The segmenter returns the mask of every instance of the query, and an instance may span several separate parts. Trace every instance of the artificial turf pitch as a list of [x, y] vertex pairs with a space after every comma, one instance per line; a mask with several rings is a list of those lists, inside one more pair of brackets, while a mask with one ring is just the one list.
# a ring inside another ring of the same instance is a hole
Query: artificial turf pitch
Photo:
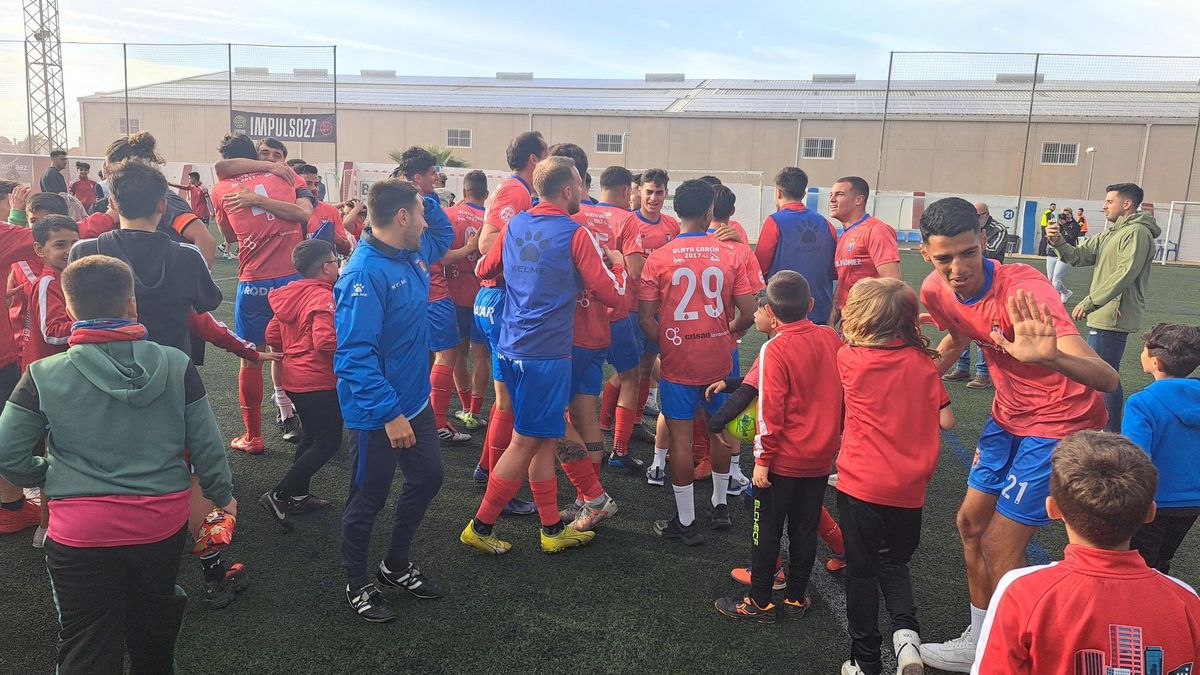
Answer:
[[[251, 569], [251, 587], [230, 607], [215, 612], [206, 608], [198, 565], [190, 554], [183, 557], [178, 580], [191, 597], [176, 656], [180, 673], [487, 672], [734, 672], [743, 669], [833, 674], [848, 656], [849, 642], [839, 618], [821, 597], [803, 619], [769, 626], [739, 624], [716, 614], [713, 599], [743, 591], [729, 577], [729, 570], [748, 561], [750, 517], [739, 501], [733, 510], [735, 527], [726, 533], [706, 532], [707, 544], [693, 549], [655, 536], [650, 523], [674, 512], [670, 491], [646, 485], [645, 480], [605, 471], [602, 481], [621, 507], [589, 547], [552, 557], [539, 552], [536, 516], [502, 519], [496, 531], [515, 545], [510, 555], [492, 558], [462, 546], [457, 536], [478, 505], [483, 490], [470, 479], [484, 434], [481, 429], [470, 444], [444, 447], [445, 482], [416, 537], [413, 556], [422, 570], [449, 590], [444, 600], [417, 600], [400, 591], [388, 591], [400, 616], [388, 625], [365, 624], [347, 606], [340, 560], [339, 514], [348, 490], [347, 458], [343, 451], [314, 478], [313, 492], [334, 501], [333, 509], [294, 519], [297, 531], [286, 535], [255, 502], [285, 472], [293, 447], [280, 439], [269, 397], [264, 406], [268, 453], [257, 457], [229, 452], [241, 517], [226, 561], [243, 561]], [[944, 437], [942, 458], [928, 491], [922, 541], [911, 566], [923, 639], [935, 642], [957, 636], [968, 622], [966, 585], [954, 517], [965, 486], [966, 468], [959, 455], [972, 449], [989, 412], [991, 391], [974, 392], [957, 383], [948, 385], [958, 421], [954, 439]], [[57, 625], [42, 552], [31, 548], [29, 531], [0, 538], [0, 615], [6, 617], [0, 641], [0, 673], [52, 672]], [[1144, 330], [1162, 320], [1200, 325], [1200, 268], [1154, 267]], [[240, 434], [235, 357], [210, 347], [202, 373], [225, 438]], [[1140, 339], [1131, 335], [1121, 374], [1128, 395], [1150, 382], [1139, 366]], [[1197, 536], [1194, 532], [1181, 548], [1172, 571], [1189, 584], [1200, 582]], [[232, 324], [234, 262], [221, 260], [213, 270], [227, 296], [216, 316]], [[1060, 558], [1066, 535], [1059, 524], [1044, 528], [1037, 538], [1052, 558]], [[905, 279], [916, 288], [931, 268], [914, 253], [904, 253], [902, 263]], [[375, 530], [371, 565], [384, 550], [393, 517], [385, 508]], [[1065, 278], [1079, 299], [1086, 295], [1091, 269], [1071, 269]], [[740, 350], [745, 369], [763, 338], [752, 330]], [[707, 512], [712, 482], [697, 483], [698, 516]], [[560, 506], [574, 498], [568, 481], [560, 477]], [[652, 448], [635, 443], [635, 455], [648, 461]], [[748, 450], [741, 458], [748, 475], [752, 459]], [[823, 543], [818, 549], [818, 566], [829, 553]], [[825, 501], [836, 517], [833, 489]], [[884, 650], [891, 646], [884, 620]]]

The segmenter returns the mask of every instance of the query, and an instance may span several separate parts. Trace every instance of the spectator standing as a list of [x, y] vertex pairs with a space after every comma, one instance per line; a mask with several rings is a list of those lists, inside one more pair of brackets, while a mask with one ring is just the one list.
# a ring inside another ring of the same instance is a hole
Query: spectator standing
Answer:
[[[1118, 372], [1129, 334], [1140, 329], [1151, 265], [1156, 249], [1155, 239], [1162, 233], [1152, 214], [1138, 210], [1144, 197], [1144, 191], [1134, 183], [1120, 183], [1108, 186], [1103, 208], [1109, 225], [1099, 234], [1080, 243], [1071, 243], [1069, 233], [1056, 223], [1047, 227], [1046, 236], [1056, 256], [1071, 265], [1095, 267], [1089, 293], [1074, 309], [1071, 316], [1076, 320], [1087, 318], [1088, 343], [1099, 356]], [[1105, 431], [1120, 431], [1124, 399], [1123, 390], [1119, 382], [1116, 391], [1104, 394], [1109, 416]]]
[[55, 150], [50, 153], [51, 165], [44, 171], [40, 179], [40, 192], [67, 193], [68, 189], [65, 178], [62, 173], [68, 163], [66, 150]]

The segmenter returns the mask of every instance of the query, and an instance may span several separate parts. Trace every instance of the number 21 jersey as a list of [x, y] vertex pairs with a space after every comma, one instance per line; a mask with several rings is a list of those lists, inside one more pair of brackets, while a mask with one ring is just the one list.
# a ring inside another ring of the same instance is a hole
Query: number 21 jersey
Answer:
[[661, 354], [662, 377], [672, 383], [687, 385], [706, 385], [726, 377], [732, 368], [730, 322], [734, 307], [733, 297], [751, 294], [761, 288], [754, 280], [748, 265], [748, 254], [726, 243], [718, 241], [701, 232], [681, 234], [650, 254], [643, 268], [638, 293], [639, 300], [660, 301], [658, 341]]

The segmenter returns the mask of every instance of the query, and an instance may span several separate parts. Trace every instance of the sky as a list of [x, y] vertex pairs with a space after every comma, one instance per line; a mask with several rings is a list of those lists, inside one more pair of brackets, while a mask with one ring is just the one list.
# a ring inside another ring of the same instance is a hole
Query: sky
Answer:
[[[605, 0], [570, 4], [558, 2], [309, 0], [163, 3], [159, 0], [59, 0], [62, 40], [105, 43], [246, 43], [280, 45], [337, 45], [338, 72], [353, 73], [365, 68], [396, 70], [400, 75], [491, 76], [497, 71], [532, 71], [536, 77], [640, 78], [647, 72], [683, 72], [690, 78], [726, 77], [772, 79], [807, 79], [814, 73], [855, 73], [861, 80], [886, 77], [890, 51], [969, 51], [1095, 53], [1199, 56], [1200, 3], [1195, 0], [1088, 0], [951, 0], [803, 3], [795, 1], [693, 2]], [[65, 45], [68, 110], [76, 97], [122, 86], [124, 76], [118, 47]], [[156, 49], [131, 47], [131, 84], [209, 71], [223, 56], [221, 49]], [[21, 44], [0, 44], [0, 96], [7, 100], [25, 95]], [[22, 40], [24, 33], [19, 11], [0, 15], [0, 40]], [[0, 110], [0, 135], [13, 136], [25, 123]], [[264, 65], [324, 67], [315, 51], [290, 63]]]

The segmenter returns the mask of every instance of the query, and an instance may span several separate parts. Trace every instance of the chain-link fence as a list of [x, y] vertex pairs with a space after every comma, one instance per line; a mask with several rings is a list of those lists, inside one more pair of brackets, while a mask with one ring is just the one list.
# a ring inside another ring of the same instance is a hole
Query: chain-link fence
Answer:
[[72, 150], [72, 155], [99, 154], [112, 139], [142, 130], [154, 132], [162, 155], [177, 161], [200, 161], [211, 158], [219, 138], [233, 128], [255, 137], [275, 136], [287, 142], [291, 155], [329, 165], [337, 160], [336, 91], [336, 46], [302, 47], [219, 44], [107, 44], [62, 42], [61, 67], [65, 110], [44, 110], [31, 103], [39, 98], [27, 91], [24, 42], [0, 40], [0, 69], [11, 76], [0, 79], [0, 96], [9, 103], [0, 110], [0, 153], [29, 153], [46, 145], [36, 132], [45, 116], [62, 118], [62, 136], [51, 140], [50, 146]]
[[[1020, 241], [1019, 250], [1028, 253], [1036, 249], [1040, 214], [1052, 203], [1060, 208], [1083, 209], [1098, 233], [1104, 221], [1098, 206], [1108, 184], [1131, 181], [1145, 188], [1147, 201], [1161, 218], [1169, 200], [1200, 198], [1200, 172], [1196, 171], [1196, 149], [1200, 126], [1200, 58], [1039, 54], [893, 52], [885, 88], [875, 185], [878, 190], [960, 194], [965, 196], [1008, 195], [984, 200]], [[1181, 260], [1200, 261], [1200, 225], [1181, 220], [1177, 234]], [[1195, 254], [1185, 242], [1196, 241]]]
[[[825, 189], [839, 175], [860, 175], [872, 180], [874, 210], [890, 215], [898, 229], [912, 229], [923, 202], [951, 193], [988, 204], [993, 215], [1010, 229], [1016, 253], [1036, 251], [1040, 216], [1050, 204], [1083, 210], [1094, 232], [1104, 228], [1100, 205], [1107, 184], [1133, 181], [1146, 189], [1147, 207], [1163, 217], [1170, 202], [1200, 200], [1197, 142], [1200, 138], [1200, 58], [1033, 54], [892, 52], [885, 80], [828, 75], [797, 83], [697, 80], [665, 90], [662, 115], [668, 119], [680, 102], [743, 91], [747, 125], [759, 119], [795, 121], [795, 161], [811, 170], [815, 187]], [[489, 102], [499, 93], [532, 86], [498, 77], [493, 86], [486, 78], [398, 78], [395, 71], [361, 70], [359, 75], [343, 75], [340, 110], [336, 48], [207, 44], [106, 44], [66, 42], [60, 45], [64, 136], [53, 141], [76, 157], [98, 156], [114, 138], [141, 130], [153, 131], [173, 171], [213, 160], [218, 139], [231, 129], [284, 139], [292, 157], [302, 157], [338, 182], [352, 168], [337, 161], [379, 161], [378, 148], [435, 142], [466, 149], [478, 167], [503, 170], [503, 150], [514, 129], [524, 125], [504, 103]], [[28, 56], [23, 41], [0, 41], [0, 96], [10, 104], [0, 108], [0, 172], [26, 181], [45, 166], [45, 144], [33, 134], [48, 111], [33, 105], [25, 78]], [[672, 171], [673, 182], [707, 173], [719, 176], [738, 193], [738, 218], [751, 232], [773, 208], [770, 178], [785, 159], [767, 149], [755, 150], [767, 160], [712, 156], [712, 166]], [[568, 89], [528, 100], [530, 129], [536, 114], [573, 131], [588, 126], [574, 123], [589, 110], [622, 117], [620, 91], [629, 81], [606, 81], [611, 90], [594, 90], [570, 109], [556, 102], [576, 95]], [[1173, 231], [1180, 261], [1200, 262], [1200, 227], [1184, 217]], [[657, 145], [639, 156], [676, 158], [673, 133], [641, 134]], [[444, 95], [450, 85], [473, 88], [479, 108], [463, 109], [463, 100]], [[339, 112], [344, 133], [339, 151]], [[762, 131], [746, 127], [747, 138]]]

